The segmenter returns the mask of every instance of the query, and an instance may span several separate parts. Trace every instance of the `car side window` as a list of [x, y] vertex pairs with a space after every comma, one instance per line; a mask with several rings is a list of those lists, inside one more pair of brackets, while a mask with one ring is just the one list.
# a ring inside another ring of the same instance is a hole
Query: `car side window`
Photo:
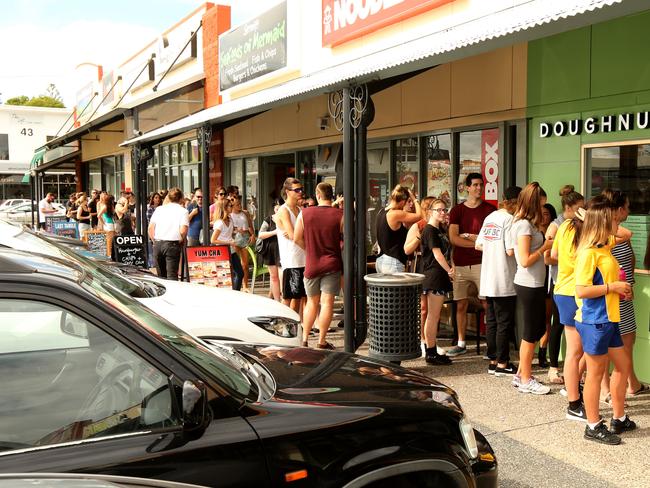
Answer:
[[164, 374], [120, 342], [83, 318], [55, 305], [28, 299], [0, 299], [0, 431], [0, 451], [13, 450], [177, 426], [180, 422], [167, 378]]

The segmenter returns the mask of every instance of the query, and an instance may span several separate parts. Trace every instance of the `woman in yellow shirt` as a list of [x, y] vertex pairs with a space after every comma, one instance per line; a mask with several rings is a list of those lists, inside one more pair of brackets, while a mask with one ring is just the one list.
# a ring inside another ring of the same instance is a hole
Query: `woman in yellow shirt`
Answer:
[[[624, 402], [627, 379], [630, 369], [630, 362], [624, 350], [619, 328], [619, 300], [632, 298], [630, 284], [619, 280], [619, 266], [611, 251], [617, 226], [610, 200], [600, 194], [592, 199], [586, 212], [579, 242], [576, 253], [575, 278], [577, 310], [575, 317], [575, 325], [580, 336], [587, 363], [587, 376], [584, 389], [584, 401], [588, 424], [584, 435], [586, 439], [612, 445], [621, 443], [621, 438], [616, 434], [635, 429], [636, 425], [624, 412]], [[609, 430], [600, 416], [599, 409], [600, 382], [607, 369], [610, 359], [614, 364], [615, 368], [611, 376], [611, 387], [613, 416]]]

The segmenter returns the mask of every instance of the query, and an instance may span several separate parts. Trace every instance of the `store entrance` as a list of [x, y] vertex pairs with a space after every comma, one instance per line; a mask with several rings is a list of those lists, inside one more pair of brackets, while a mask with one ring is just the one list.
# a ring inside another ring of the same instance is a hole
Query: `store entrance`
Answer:
[[260, 158], [261, 178], [261, 186], [259, 196], [259, 201], [261, 220], [272, 213], [274, 200], [281, 197], [283, 183], [287, 177], [295, 177], [296, 173], [295, 158], [295, 153], [282, 154], [269, 156], [264, 156]]

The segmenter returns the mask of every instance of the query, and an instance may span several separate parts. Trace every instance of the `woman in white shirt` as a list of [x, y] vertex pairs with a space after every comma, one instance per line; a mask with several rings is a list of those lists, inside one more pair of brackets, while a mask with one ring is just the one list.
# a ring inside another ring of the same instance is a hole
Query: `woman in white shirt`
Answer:
[[240, 291], [243, 277], [243, 271], [239, 257], [235, 251], [234, 226], [231, 215], [233, 204], [227, 200], [222, 200], [215, 203], [213, 233], [211, 239], [211, 244], [226, 245], [230, 246], [230, 258], [232, 277], [232, 289]]
[[242, 291], [249, 292], [248, 284], [249, 276], [248, 269], [249, 259], [247, 247], [255, 242], [252, 220], [247, 211], [242, 209], [241, 196], [235, 196], [230, 199], [233, 205], [232, 212], [230, 216], [234, 226], [235, 249], [240, 259], [243, 270], [243, 282]]

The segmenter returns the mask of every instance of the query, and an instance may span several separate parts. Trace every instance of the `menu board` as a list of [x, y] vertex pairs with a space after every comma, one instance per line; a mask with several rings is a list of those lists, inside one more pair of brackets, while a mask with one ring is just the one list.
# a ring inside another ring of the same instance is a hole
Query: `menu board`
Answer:
[[68, 237], [74, 239], [78, 239], [78, 229], [76, 221], [68, 221], [70, 222], [64, 220], [60, 221], [56, 221], [52, 222], [52, 227], [51, 232], [56, 235], [61, 236]]
[[53, 233], [54, 231], [54, 224], [57, 222], [67, 222], [67, 218], [64, 216], [45, 216], [45, 220], [46, 230], [49, 232]]
[[636, 268], [639, 269], [648, 268], [644, 261], [648, 244], [648, 239], [650, 235], [650, 215], [630, 215], [622, 225], [633, 233], [631, 243], [636, 259]]
[[84, 239], [87, 245], [88, 250], [97, 254], [105, 255], [110, 256], [111, 254], [110, 244], [109, 235], [108, 237], [109, 232], [105, 231], [88, 231], [84, 233]]
[[232, 281], [230, 263], [230, 255], [229, 246], [199, 246], [195, 247], [188, 247], [186, 250], [190, 282], [217, 287], [232, 288]]
[[117, 262], [127, 265], [139, 267], [146, 267], [147, 262], [145, 252], [145, 241], [142, 235], [119, 235], [114, 237], [113, 242], [113, 259]]

